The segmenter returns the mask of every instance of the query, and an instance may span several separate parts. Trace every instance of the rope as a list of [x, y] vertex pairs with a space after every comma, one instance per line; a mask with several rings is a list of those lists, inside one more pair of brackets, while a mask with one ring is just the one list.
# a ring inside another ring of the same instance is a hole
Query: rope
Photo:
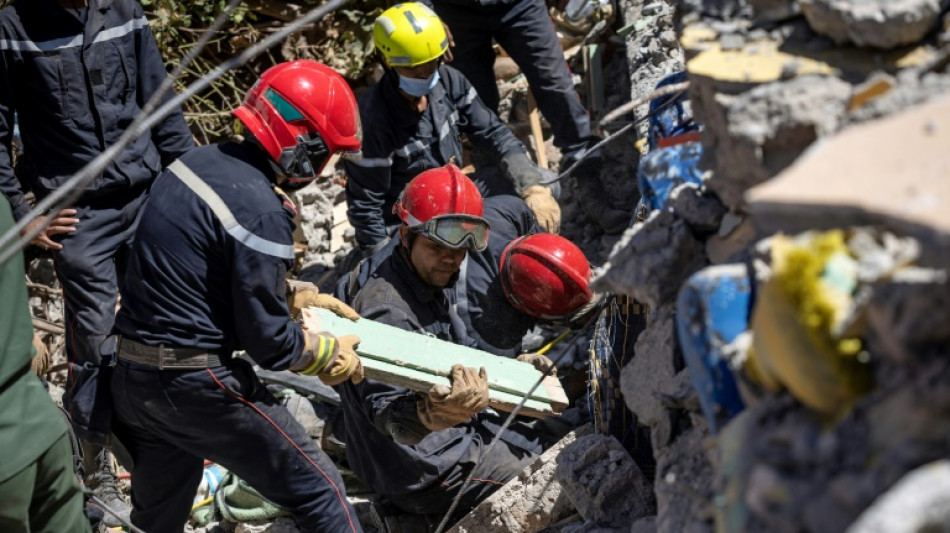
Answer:
[[[326, 4], [311, 11], [237, 55], [232, 57], [170, 99], [155, 111], [151, 112], [162, 94], [158, 92], [152, 97], [135, 120], [117, 141], [84, 167], [65, 183], [40, 202], [12, 228], [0, 237], [0, 265], [4, 264], [24, 247], [52, 221], [52, 216], [18, 239], [19, 233], [37, 216], [47, 213], [56, 213], [74, 203], [82, 193], [83, 188], [96, 176], [132, 141], [147, 132], [160, 121], [179, 108], [184, 101], [206, 88], [228, 71], [238, 67], [277, 44], [292, 33], [346, 4], [352, 0], [332, 0]], [[175, 75], [161, 87], [169, 87], [180, 74], [188, 59], [197, 56], [203, 47], [195, 45], [175, 71]], [[225, 11], [214, 22], [223, 24]], [[208, 39], [202, 38], [199, 43], [207, 43], [211, 33], [206, 32]], [[232, 0], [235, 6], [241, 0]]]

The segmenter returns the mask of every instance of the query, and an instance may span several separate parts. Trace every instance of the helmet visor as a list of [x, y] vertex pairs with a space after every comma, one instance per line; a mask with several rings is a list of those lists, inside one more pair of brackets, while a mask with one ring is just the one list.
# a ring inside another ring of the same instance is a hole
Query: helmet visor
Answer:
[[290, 183], [299, 184], [306, 184], [316, 178], [317, 173], [321, 171], [331, 155], [325, 143], [317, 132], [297, 136], [297, 144], [291, 148], [285, 148], [281, 156], [280, 166], [285, 173]]
[[435, 217], [422, 224], [410, 226], [410, 229], [427, 237], [444, 246], [451, 248], [458, 248], [465, 247], [477, 251], [482, 251], [487, 247], [490, 230], [488, 222], [484, 219], [476, 216], [454, 214]]

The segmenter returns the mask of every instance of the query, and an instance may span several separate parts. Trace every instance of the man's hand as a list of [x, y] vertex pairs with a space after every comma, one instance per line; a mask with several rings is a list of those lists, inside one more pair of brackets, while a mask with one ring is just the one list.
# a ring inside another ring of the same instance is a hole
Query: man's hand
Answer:
[[[57, 250], [62, 250], [63, 246], [50, 238], [55, 235], [75, 232], [79, 219], [74, 217], [77, 213], [76, 209], [68, 208], [60, 211], [53, 219], [47, 227], [31, 239], [31, 243], [45, 249]], [[21, 232], [21, 235], [27, 235], [36, 228], [45, 223], [49, 216], [45, 215], [41, 215], [32, 220]]]
[[339, 351], [335, 360], [329, 367], [316, 375], [326, 384], [332, 387], [340, 384], [347, 380], [351, 380], [355, 385], [364, 380], [364, 372], [361, 361], [354, 348], [360, 343], [360, 338], [355, 335], [345, 335], [337, 338], [339, 346]]
[[547, 372], [550, 367], [551, 369], [550, 375], [557, 375], [556, 367], [553, 367], [553, 362], [547, 356], [536, 353], [527, 353], [525, 354], [521, 354], [515, 358], [519, 361], [530, 363], [537, 370], [543, 373]]
[[302, 309], [306, 307], [316, 307], [329, 310], [341, 317], [355, 321], [360, 318], [359, 314], [349, 306], [340, 300], [330, 295], [320, 293], [318, 288], [312, 283], [295, 280], [287, 280], [288, 293], [287, 300], [291, 316], [297, 317]]
[[432, 431], [439, 431], [467, 421], [487, 407], [489, 399], [489, 390], [486, 371], [481, 367], [478, 372], [473, 368], [455, 364], [452, 368], [451, 381], [451, 390], [444, 386], [434, 386], [425, 397], [417, 401], [417, 413], [422, 424]]
[[534, 214], [540, 226], [544, 228], [548, 233], [554, 234], [558, 233], [561, 220], [561, 211], [558, 202], [553, 196], [551, 191], [548, 187], [541, 185], [533, 185], [522, 191], [522, 198]]

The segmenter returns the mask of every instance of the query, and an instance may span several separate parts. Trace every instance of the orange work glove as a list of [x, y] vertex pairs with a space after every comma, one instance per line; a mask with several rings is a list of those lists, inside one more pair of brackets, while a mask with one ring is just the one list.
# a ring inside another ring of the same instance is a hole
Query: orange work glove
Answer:
[[330, 295], [320, 293], [318, 288], [313, 283], [294, 280], [287, 280], [288, 291], [287, 300], [291, 316], [295, 317], [299, 316], [301, 310], [306, 307], [316, 307], [329, 310], [341, 317], [355, 321], [360, 318], [359, 314], [347, 304]]

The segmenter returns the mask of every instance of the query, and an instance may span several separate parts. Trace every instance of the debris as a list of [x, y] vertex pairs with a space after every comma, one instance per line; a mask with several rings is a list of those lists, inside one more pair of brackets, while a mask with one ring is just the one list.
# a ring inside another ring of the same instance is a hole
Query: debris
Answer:
[[886, 49], [918, 42], [938, 24], [940, 9], [938, 0], [799, 0], [799, 4], [803, 13], [811, 26], [816, 32], [830, 37], [840, 44], [850, 42], [860, 46], [870, 46]]
[[950, 522], [950, 461], [942, 460], [919, 467], [907, 474], [888, 491], [880, 497], [847, 529], [847, 533], [918, 533], [946, 531]]
[[631, 523], [635, 519], [655, 514], [656, 506], [652, 486], [619, 442], [611, 436], [588, 435], [580, 437], [561, 452], [557, 458], [556, 478], [564, 488], [567, 496], [584, 519], [597, 525], [615, 527]]
[[450, 529], [448, 533], [525, 533], [537, 531], [562, 519], [575, 512], [563, 486], [555, 476], [556, 459], [564, 449], [592, 431], [588, 424], [571, 432], [546, 451], [516, 477], [480, 504]]

